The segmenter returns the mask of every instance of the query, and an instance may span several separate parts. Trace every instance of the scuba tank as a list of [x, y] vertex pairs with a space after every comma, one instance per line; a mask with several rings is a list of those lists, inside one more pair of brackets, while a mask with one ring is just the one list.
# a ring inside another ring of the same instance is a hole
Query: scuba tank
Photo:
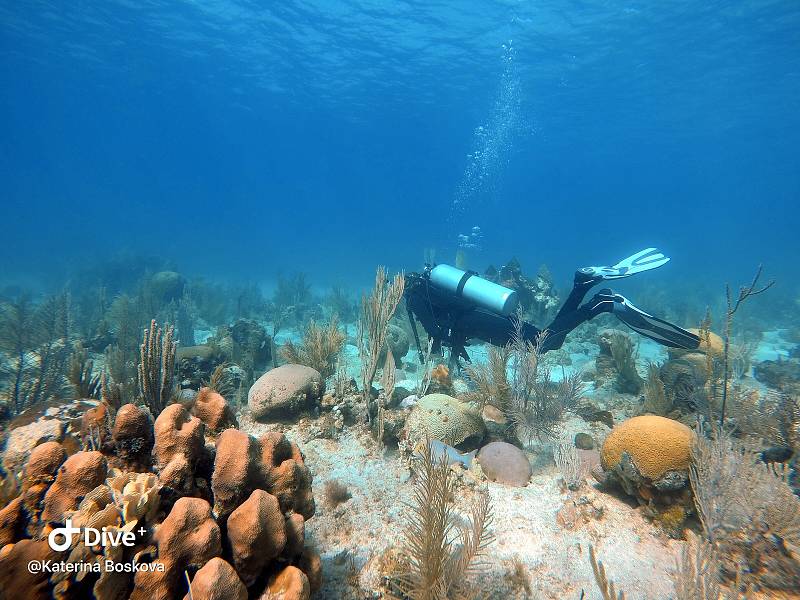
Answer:
[[429, 270], [429, 277], [431, 284], [458, 297], [462, 298], [480, 307], [505, 317], [512, 315], [516, 310], [519, 302], [517, 292], [505, 287], [487, 280], [472, 272], [466, 271], [444, 264], [440, 264]]

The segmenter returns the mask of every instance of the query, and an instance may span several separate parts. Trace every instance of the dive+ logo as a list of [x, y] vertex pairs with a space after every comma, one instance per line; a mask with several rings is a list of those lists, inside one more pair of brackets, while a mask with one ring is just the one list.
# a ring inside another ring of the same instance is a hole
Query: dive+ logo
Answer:
[[[58, 552], [67, 551], [72, 545], [74, 536], [83, 534], [83, 542], [86, 547], [100, 546], [104, 547], [109, 546], [113, 547], [120, 546], [133, 547], [136, 541], [134, 532], [118, 530], [111, 531], [104, 527], [100, 530], [89, 527], [81, 528], [72, 526], [72, 519], [67, 519], [64, 527], [56, 527], [48, 534], [48, 544], [51, 549]], [[143, 526], [136, 530], [142, 537], [147, 531]]]

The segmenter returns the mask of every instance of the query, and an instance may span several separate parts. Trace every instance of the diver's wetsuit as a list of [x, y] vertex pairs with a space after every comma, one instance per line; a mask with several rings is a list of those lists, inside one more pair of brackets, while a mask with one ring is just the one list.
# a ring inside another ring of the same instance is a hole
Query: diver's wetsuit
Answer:
[[[415, 319], [419, 321], [433, 341], [433, 351], [439, 353], [442, 345], [451, 347], [453, 356], [469, 360], [465, 347], [470, 339], [476, 338], [496, 346], [506, 345], [513, 339], [517, 324], [517, 316], [502, 316], [473, 304], [432, 284], [426, 272], [407, 274], [405, 296], [407, 309], [420, 353], [421, 349]], [[681, 348], [697, 348], [700, 338], [689, 332], [637, 309], [624, 298], [608, 289], [601, 290], [586, 303], [581, 304], [587, 292], [605, 278], [597, 275], [597, 269], [586, 268], [576, 271], [572, 290], [552, 322], [544, 330], [548, 333], [541, 341], [540, 350], [544, 352], [560, 348], [568, 334], [581, 324], [602, 313], [614, 313], [631, 328], [663, 345]], [[522, 337], [533, 344], [543, 331], [524, 320], [520, 325]]]

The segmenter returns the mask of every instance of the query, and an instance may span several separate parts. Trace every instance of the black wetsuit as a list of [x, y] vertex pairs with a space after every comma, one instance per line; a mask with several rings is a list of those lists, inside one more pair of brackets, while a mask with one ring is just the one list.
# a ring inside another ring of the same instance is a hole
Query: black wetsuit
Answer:
[[[442, 345], [451, 347], [453, 356], [470, 361], [465, 349], [469, 339], [478, 339], [496, 346], [506, 345], [513, 339], [517, 326], [517, 316], [505, 317], [479, 307], [460, 297], [432, 285], [427, 273], [411, 273], [406, 275], [405, 300], [418, 348], [421, 352], [415, 319], [419, 321], [433, 341], [433, 351], [439, 353]], [[578, 326], [601, 313], [613, 311], [614, 300], [609, 290], [604, 290], [595, 295], [589, 302], [581, 305], [586, 293], [600, 280], [579, 270], [575, 275], [574, 284], [571, 292], [554, 319], [545, 329], [547, 333], [540, 347], [542, 352], [560, 348], [568, 334]], [[520, 326], [522, 337], [534, 344], [543, 330], [523, 320]]]

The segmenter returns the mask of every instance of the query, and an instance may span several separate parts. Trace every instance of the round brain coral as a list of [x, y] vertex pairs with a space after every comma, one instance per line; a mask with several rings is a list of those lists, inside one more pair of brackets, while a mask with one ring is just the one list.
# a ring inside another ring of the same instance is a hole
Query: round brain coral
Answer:
[[660, 416], [646, 415], [631, 418], [617, 425], [606, 438], [601, 451], [601, 462], [603, 469], [607, 471], [617, 466], [625, 452], [629, 455], [642, 476], [656, 481], [669, 471], [686, 471], [689, 467], [693, 437], [691, 429], [677, 421]]
[[469, 404], [445, 394], [436, 393], [427, 395], [420, 399], [409, 416], [407, 422], [407, 431], [410, 439], [417, 441], [426, 435], [452, 446], [475, 447], [482, 439], [485, 433], [485, 425], [479, 412]]

